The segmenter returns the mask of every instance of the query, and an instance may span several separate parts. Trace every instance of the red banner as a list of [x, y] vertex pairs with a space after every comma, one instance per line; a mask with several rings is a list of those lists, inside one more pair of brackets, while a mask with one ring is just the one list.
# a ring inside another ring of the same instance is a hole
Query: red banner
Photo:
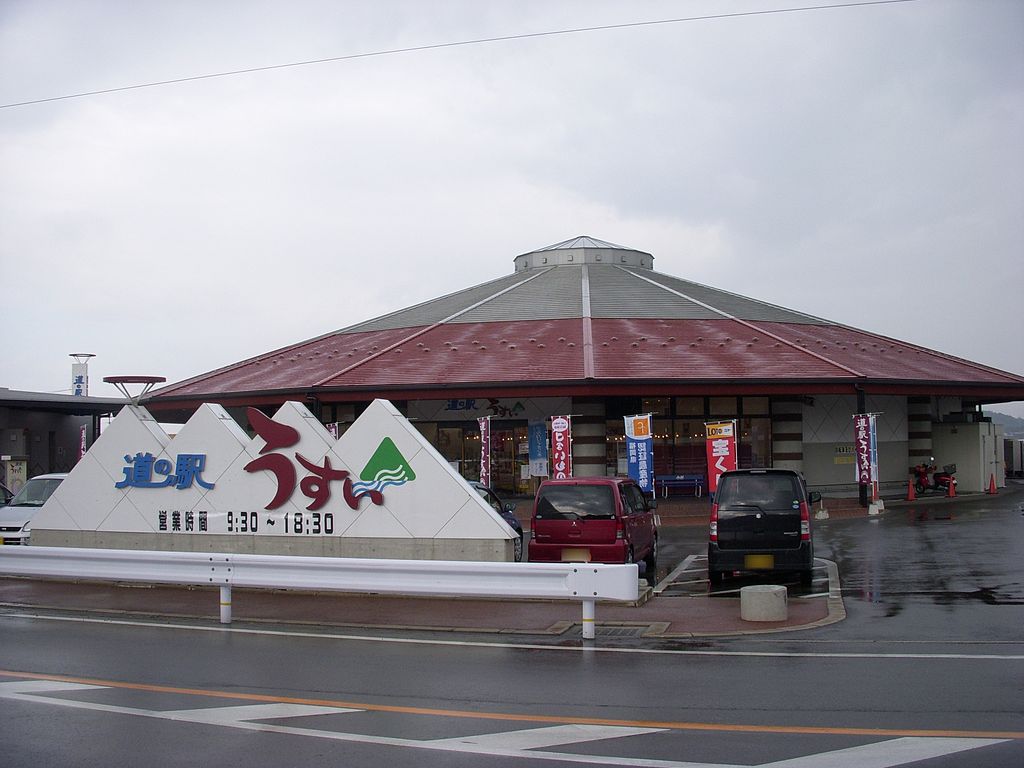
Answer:
[[551, 435], [552, 447], [552, 479], [558, 479], [572, 478], [571, 424], [571, 416], [552, 417], [552, 431]]
[[481, 445], [480, 470], [480, 482], [484, 485], [489, 487], [491, 483], [491, 440], [490, 417], [477, 418], [481, 435], [480, 441]]
[[714, 493], [717, 489], [718, 478], [723, 472], [737, 469], [737, 455], [735, 433], [735, 422], [724, 422], [706, 424], [707, 436], [706, 448], [707, 458], [709, 492]]

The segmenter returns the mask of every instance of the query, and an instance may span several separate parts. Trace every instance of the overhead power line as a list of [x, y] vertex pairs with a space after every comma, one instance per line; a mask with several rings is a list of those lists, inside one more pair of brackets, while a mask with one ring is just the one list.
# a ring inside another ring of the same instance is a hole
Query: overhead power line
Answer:
[[651, 26], [789, 13], [794, 13], [914, 2], [918, 0], [866, 0], [856, 2], [716, 14], [583, 27], [491, 37], [390, 49], [257, 67], [198, 75], [28, 100], [0, 105], [0, 109], [4, 109], [154, 87], [313, 65], [457, 47], [558, 36]]

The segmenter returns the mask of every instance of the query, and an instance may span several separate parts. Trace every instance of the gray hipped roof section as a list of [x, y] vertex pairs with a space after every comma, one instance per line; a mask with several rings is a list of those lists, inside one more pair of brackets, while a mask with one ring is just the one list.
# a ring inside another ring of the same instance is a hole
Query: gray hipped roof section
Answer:
[[[516, 273], [344, 329], [339, 333], [350, 333], [427, 326], [446, 321], [457, 323], [504, 322], [581, 318], [583, 311], [583, 264], [556, 266]], [[585, 264], [589, 281], [591, 316], [597, 318], [680, 319], [720, 319], [734, 317], [742, 320], [807, 324], [834, 324], [829, 321], [653, 271], [608, 264]]]

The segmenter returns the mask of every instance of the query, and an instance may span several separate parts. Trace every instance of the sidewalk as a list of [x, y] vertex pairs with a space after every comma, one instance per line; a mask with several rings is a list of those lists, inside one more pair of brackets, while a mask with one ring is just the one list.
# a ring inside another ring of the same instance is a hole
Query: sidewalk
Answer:
[[[490, 600], [455, 598], [413, 598], [390, 596], [232, 589], [233, 622], [311, 625], [326, 627], [505, 635], [530, 635], [579, 637], [582, 613], [580, 603], [574, 601]], [[740, 619], [740, 601], [734, 597], [651, 595], [646, 589], [648, 599], [638, 606], [600, 602], [596, 609], [597, 636], [675, 637], [680, 638], [753, 633], [811, 627], [838, 620], [826, 597], [793, 600], [788, 603], [787, 622], [748, 622]], [[67, 611], [140, 618], [153, 617], [217, 621], [219, 592], [213, 588], [188, 588], [115, 585], [87, 582], [75, 583], [0, 577], [0, 605], [6, 608]]]

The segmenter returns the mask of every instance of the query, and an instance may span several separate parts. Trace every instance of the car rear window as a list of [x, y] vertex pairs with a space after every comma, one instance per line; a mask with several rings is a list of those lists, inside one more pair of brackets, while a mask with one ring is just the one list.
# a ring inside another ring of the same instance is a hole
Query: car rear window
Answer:
[[11, 501], [10, 506], [30, 506], [41, 507], [60, 484], [64, 478], [32, 478], [20, 490]]
[[796, 476], [785, 474], [724, 475], [719, 481], [719, 486], [716, 498], [720, 508], [741, 507], [756, 507], [764, 511], [777, 510], [790, 510], [802, 500], [802, 494]]
[[541, 489], [536, 508], [536, 518], [550, 520], [585, 518], [602, 518], [606, 519], [615, 517], [615, 506], [612, 488], [607, 485], [567, 485], [563, 486], [552, 486]]

